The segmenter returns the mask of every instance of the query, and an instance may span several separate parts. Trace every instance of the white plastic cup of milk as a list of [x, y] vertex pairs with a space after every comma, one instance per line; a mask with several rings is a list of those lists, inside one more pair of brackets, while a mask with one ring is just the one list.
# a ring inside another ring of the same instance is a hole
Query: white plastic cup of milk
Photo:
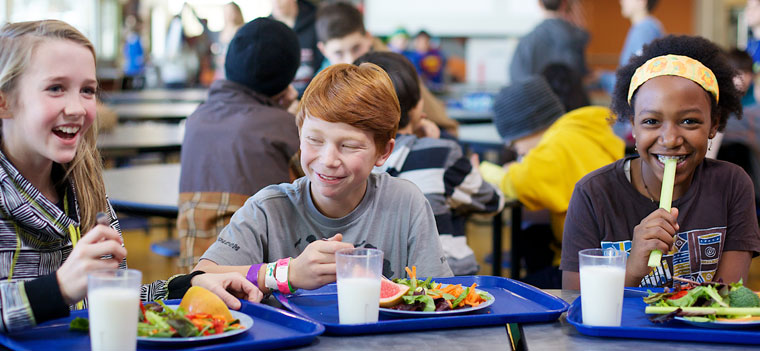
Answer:
[[580, 250], [579, 255], [582, 315], [583, 324], [591, 326], [620, 326], [621, 322], [627, 253], [613, 248], [603, 249], [602, 248]]
[[380, 287], [383, 263], [383, 252], [377, 249], [361, 248], [343, 249], [336, 252], [336, 273], [338, 296], [339, 320], [340, 324], [358, 324], [373, 323], [378, 322]]
[[140, 271], [132, 269], [122, 270], [121, 269], [95, 271], [88, 275], [88, 307], [91, 350], [96, 351], [119, 350], [136, 350], [138, 316], [142, 275]]

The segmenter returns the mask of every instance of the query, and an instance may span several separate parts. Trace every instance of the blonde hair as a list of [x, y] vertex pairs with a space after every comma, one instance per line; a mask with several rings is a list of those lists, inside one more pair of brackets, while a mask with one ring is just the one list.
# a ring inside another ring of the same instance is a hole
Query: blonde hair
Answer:
[[401, 113], [399, 102], [391, 80], [387, 73], [380, 67], [371, 63], [363, 63], [358, 66], [347, 64], [333, 64], [321, 72], [314, 78], [305, 91], [296, 115], [296, 123], [300, 130], [307, 115], [334, 123], [344, 123], [373, 134], [375, 143], [378, 153], [382, 153], [390, 139], [394, 138], [397, 131]]
[[[83, 46], [89, 50], [95, 59], [95, 52], [93, 44], [79, 31], [67, 23], [56, 20], [44, 20], [5, 24], [0, 30], [0, 92], [7, 97], [9, 106], [13, 106], [15, 102], [15, 91], [18, 85], [19, 78], [28, 67], [35, 49], [43, 40], [67, 40]], [[94, 227], [97, 212], [109, 212], [102, 175], [101, 157], [96, 147], [96, 141], [98, 129], [97, 117], [95, 122], [84, 134], [73, 160], [62, 165], [65, 173], [62, 182], [70, 180], [73, 184], [78, 205], [81, 231], [83, 233]]]

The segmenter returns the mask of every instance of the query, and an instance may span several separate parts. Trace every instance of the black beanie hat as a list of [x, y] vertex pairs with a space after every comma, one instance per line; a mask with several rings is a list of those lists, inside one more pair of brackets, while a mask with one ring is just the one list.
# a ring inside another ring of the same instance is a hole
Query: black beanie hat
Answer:
[[284, 24], [275, 20], [261, 17], [249, 22], [244, 25], [238, 30], [229, 44], [225, 59], [225, 69], [226, 79], [238, 83], [267, 96], [272, 96], [284, 91], [292, 81], [300, 64], [300, 47], [298, 39], [294, 31]]
[[547, 82], [540, 76], [532, 76], [526, 79], [514, 82], [510, 85], [504, 88], [495, 96], [493, 108], [494, 112], [494, 123], [503, 141], [508, 144], [515, 140], [532, 134], [548, 127], [557, 119], [565, 113], [564, 107]]

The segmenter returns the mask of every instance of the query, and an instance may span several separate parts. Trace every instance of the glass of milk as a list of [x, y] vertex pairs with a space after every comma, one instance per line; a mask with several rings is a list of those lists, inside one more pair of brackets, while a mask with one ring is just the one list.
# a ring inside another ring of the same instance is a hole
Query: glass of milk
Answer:
[[98, 270], [88, 275], [88, 304], [91, 350], [95, 351], [116, 350], [136, 350], [137, 327], [142, 273], [135, 269], [119, 270]]
[[606, 249], [596, 248], [594, 249], [586, 249], [579, 252], [580, 281], [581, 289], [582, 321], [585, 325], [596, 326], [620, 326], [621, 321], [627, 253], [613, 248]]
[[360, 248], [338, 250], [336, 254], [336, 272], [338, 296], [339, 318], [340, 324], [352, 324], [373, 323], [378, 322], [380, 287], [383, 263], [383, 251], [376, 249]]

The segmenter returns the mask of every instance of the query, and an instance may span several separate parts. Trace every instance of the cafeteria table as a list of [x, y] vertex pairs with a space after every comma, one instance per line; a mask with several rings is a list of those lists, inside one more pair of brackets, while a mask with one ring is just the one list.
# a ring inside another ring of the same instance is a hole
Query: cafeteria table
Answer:
[[140, 102], [138, 103], [116, 104], [107, 105], [118, 115], [119, 122], [132, 121], [146, 121], [150, 120], [179, 121], [186, 118], [195, 111], [199, 104], [196, 102], [178, 102], [174, 103], [158, 102]]
[[142, 90], [132, 90], [108, 92], [103, 93], [101, 97], [103, 101], [109, 104], [121, 104], [147, 102], [194, 102], [199, 103], [206, 100], [208, 93], [208, 89], [146, 89]]
[[483, 123], [492, 122], [494, 114], [493, 111], [487, 110], [488, 111], [480, 110], [472, 110], [463, 108], [453, 107], [447, 107], [446, 110], [448, 116], [463, 125], [477, 123]]
[[[108, 169], [103, 171], [103, 177], [106, 188], [106, 192], [115, 211], [124, 214], [143, 217], [162, 217], [173, 220], [177, 218], [178, 211], [180, 164], [154, 164]], [[174, 257], [179, 255], [179, 241], [175, 239], [170, 239], [165, 241], [151, 244], [151, 250], [155, 253], [163, 256]], [[169, 221], [167, 225], [167, 231], [171, 234], [175, 225], [173, 221]]]
[[485, 148], [489, 148], [495, 150], [500, 150], [504, 148], [504, 144], [496, 128], [493, 123], [480, 123], [476, 124], [467, 124], [459, 126], [458, 135], [458, 139], [463, 143], [470, 145], [477, 145]]
[[141, 216], [156, 216], [168, 218], [176, 218], [178, 213], [180, 164], [156, 164], [117, 168], [104, 170], [103, 175], [107, 194], [112, 205], [116, 211]]
[[[746, 345], [654, 340], [593, 337], [580, 334], [573, 326], [566, 321], [566, 312], [557, 321], [546, 323], [525, 323], [510, 329], [518, 329], [521, 341], [514, 348], [510, 348], [510, 335], [506, 325], [453, 329], [447, 329], [400, 333], [356, 336], [339, 336], [323, 335], [310, 345], [293, 350], [334, 351], [361, 349], [367, 351], [376, 350], [413, 351], [428, 350], [463, 351], [498, 350], [552, 350], [575, 351], [600, 350], [609, 351], [650, 350], [684, 351], [705, 350], [757, 350], [756, 345]], [[578, 290], [549, 289], [544, 291], [571, 303], [581, 294]], [[517, 338], [517, 333], [512, 334]]]
[[184, 120], [179, 123], [168, 123], [144, 122], [121, 124], [116, 125], [111, 131], [98, 134], [97, 146], [102, 155], [107, 158], [114, 157], [130, 157], [142, 153], [153, 152], [168, 153], [180, 151], [184, 135], [185, 127]]

